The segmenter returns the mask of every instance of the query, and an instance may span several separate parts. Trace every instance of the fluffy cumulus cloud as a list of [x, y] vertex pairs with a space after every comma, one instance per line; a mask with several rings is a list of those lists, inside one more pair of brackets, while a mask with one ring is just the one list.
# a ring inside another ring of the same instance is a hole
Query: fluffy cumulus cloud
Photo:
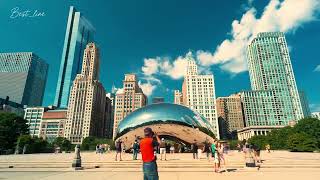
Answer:
[[149, 81], [145, 83], [142, 83], [140, 80], [139, 83], [138, 83], [140, 87], [146, 96], [148, 96], [152, 95], [153, 92], [157, 86], [156, 84], [153, 84]]
[[[305, 23], [316, 19], [317, 14], [320, 12], [320, 0], [286, 0], [282, 1], [278, 0], [271, 0], [265, 8], [261, 16], [257, 18], [257, 10], [253, 7], [248, 8], [242, 16], [240, 20], [234, 20], [231, 25], [231, 38], [225, 40], [216, 48], [215, 52], [203, 51], [201, 50], [197, 51], [197, 58], [203, 66], [219, 65], [224, 70], [233, 73], [239, 73], [247, 70], [245, 51], [248, 44], [259, 32], [276, 31], [289, 32], [293, 31], [300, 27]], [[249, 1], [249, 6], [253, 2]]]
[[319, 72], [320, 72], [320, 65], [318, 65], [315, 69], [314, 71]]
[[193, 55], [192, 52], [188, 52], [185, 56], [180, 56], [175, 59], [172, 62], [168, 57], [164, 57], [148, 58], [144, 59], [144, 65], [141, 69], [143, 73], [145, 79], [157, 79], [156, 76], [159, 75], [165, 75], [173, 79], [179, 79], [183, 77], [186, 71], [187, 63], [187, 57], [192, 58]]

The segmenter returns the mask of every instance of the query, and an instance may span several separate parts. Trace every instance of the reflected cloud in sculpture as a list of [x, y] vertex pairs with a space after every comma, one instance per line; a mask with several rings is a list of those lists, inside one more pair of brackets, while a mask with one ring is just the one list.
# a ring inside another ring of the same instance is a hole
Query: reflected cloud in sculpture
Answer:
[[127, 148], [130, 148], [131, 145], [137, 137], [143, 137], [143, 129], [146, 127], [150, 127], [161, 136], [167, 136], [175, 138], [189, 144], [193, 143], [195, 140], [200, 143], [206, 141], [213, 142], [213, 129], [209, 122], [205, 118], [199, 114], [193, 111], [187, 107], [175, 104], [163, 103], [159, 103], [146, 106], [135, 111], [131, 113], [119, 123], [116, 139], [121, 138]]

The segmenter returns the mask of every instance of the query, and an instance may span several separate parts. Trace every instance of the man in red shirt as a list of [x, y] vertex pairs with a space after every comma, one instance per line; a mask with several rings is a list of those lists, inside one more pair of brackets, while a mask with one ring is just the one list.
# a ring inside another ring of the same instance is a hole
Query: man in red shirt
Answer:
[[[144, 129], [144, 132], [145, 138], [143, 138], [140, 142], [140, 150], [142, 155], [143, 165], [144, 180], [158, 180], [159, 178], [158, 174], [158, 170], [156, 161], [156, 157], [154, 153], [154, 151], [155, 147], [159, 146], [160, 140], [160, 138], [153, 132], [151, 128], [148, 127]], [[156, 140], [154, 138], [155, 136]]]

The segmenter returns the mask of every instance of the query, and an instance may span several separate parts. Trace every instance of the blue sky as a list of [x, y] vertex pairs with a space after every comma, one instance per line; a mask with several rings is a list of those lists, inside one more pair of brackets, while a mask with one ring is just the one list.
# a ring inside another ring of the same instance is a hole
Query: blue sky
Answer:
[[[251, 89], [244, 54], [245, 46], [258, 31], [284, 31], [290, 48], [290, 53], [298, 88], [306, 92], [312, 111], [320, 111], [320, 60], [319, 55], [320, 29], [319, 0], [290, 0], [280, 1], [276, 0], [268, 1], [249, 0], [237, 1], [231, 0], [219, 1], [205, 0], [201, 1], [191, 0], [135, 0], [93, 0], [46, 0], [0, 0], [0, 32], [1, 36], [0, 52], [14, 52], [31, 51], [36, 53], [49, 64], [49, 73], [44, 101], [44, 105], [53, 104], [69, 8], [72, 4], [91, 22], [96, 29], [95, 40], [100, 48], [102, 64], [100, 78], [106, 90], [110, 92], [112, 84], [120, 88], [125, 73], [136, 73], [141, 81], [143, 88], [151, 96], [164, 96], [167, 102], [173, 102], [173, 89], [181, 89], [183, 69], [185, 65], [185, 55], [190, 51], [198, 62], [203, 73], [211, 73], [215, 74], [216, 93], [217, 97], [230, 95], [232, 93]], [[35, 11], [43, 12], [43, 16], [35, 17], [22, 17], [10, 18], [14, 7], [18, 7], [20, 12], [29, 10], [31, 14]]]

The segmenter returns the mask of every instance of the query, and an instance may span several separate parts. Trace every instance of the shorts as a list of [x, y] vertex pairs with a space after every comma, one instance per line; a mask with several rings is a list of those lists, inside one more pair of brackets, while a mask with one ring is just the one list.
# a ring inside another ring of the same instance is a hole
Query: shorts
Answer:
[[166, 148], [160, 148], [160, 154], [165, 154], [166, 152]]

